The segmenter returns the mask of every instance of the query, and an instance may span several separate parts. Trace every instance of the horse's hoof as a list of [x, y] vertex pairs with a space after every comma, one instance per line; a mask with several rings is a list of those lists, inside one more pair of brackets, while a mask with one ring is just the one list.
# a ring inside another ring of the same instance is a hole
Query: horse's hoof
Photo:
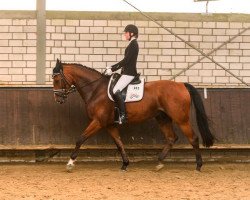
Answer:
[[36, 162], [44, 162], [48, 160], [46, 157], [37, 157], [36, 160]]
[[122, 166], [121, 169], [122, 172], [126, 172], [127, 170], [127, 166]]
[[66, 167], [67, 172], [72, 172], [75, 166], [74, 164], [67, 164]]
[[156, 171], [160, 171], [164, 166], [165, 165], [161, 163], [156, 166]]
[[201, 170], [202, 164], [198, 163], [196, 167], [196, 170], [200, 172], [201, 172]]
[[201, 167], [196, 167], [196, 171], [201, 172]]

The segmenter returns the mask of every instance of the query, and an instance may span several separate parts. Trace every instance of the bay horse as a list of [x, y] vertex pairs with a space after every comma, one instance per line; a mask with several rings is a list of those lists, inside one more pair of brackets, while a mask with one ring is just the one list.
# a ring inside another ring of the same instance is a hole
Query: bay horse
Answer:
[[[191, 126], [190, 115], [191, 102], [193, 102], [196, 112], [197, 123], [204, 147], [209, 147], [213, 145], [214, 141], [214, 137], [209, 129], [207, 117], [202, 100], [197, 90], [190, 84], [186, 83], [182, 83], [166, 80], [160, 80], [145, 83], [144, 98], [140, 101], [126, 103], [126, 108], [128, 119], [128, 123], [137, 123], [154, 117], [158, 123], [159, 127], [166, 139], [166, 143], [158, 158], [159, 163], [156, 167], [157, 171], [163, 167], [163, 160], [176, 141], [177, 137], [173, 129], [173, 121], [177, 124], [192, 146], [194, 150], [196, 158], [196, 170], [200, 171], [202, 166], [202, 159], [199, 147], [199, 139], [195, 134]], [[82, 144], [101, 129], [106, 129], [113, 139], [121, 155], [123, 163], [121, 169], [126, 170], [129, 164], [129, 160], [124, 149], [119, 133], [118, 125], [114, 124], [114, 103], [108, 98], [107, 89], [109, 81], [108, 77], [94, 69], [78, 64], [63, 63], [57, 59], [56, 65], [53, 70], [53, 88], [55, 101], [61, 104], [66, 101], [68, 94], [77, 90], [85, 103], [87, 114], [90, 120], [90, 123], [77, 140], [75, 148], [70, 157], [67, 167], [68, 171], [72, 170]]]

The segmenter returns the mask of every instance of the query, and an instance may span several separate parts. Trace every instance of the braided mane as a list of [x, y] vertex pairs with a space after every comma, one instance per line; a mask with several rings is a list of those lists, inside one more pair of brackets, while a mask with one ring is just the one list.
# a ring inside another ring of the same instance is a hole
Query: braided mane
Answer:
[[79, 63], [60, 63], [63, 64], [70, 65], [74, 65], [79, 67], [83, 69], [84, 69], [97, 73], [101, 75], [104, 75], [102, 73], [93, 68], [89, 67], [86, 66]]

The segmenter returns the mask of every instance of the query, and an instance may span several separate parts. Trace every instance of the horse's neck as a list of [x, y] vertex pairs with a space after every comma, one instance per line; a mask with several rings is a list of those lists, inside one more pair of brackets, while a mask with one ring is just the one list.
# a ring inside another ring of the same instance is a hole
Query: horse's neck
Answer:
[[90, 70], [92, 69], [82, 68], [76, 67], [73, 71], [72, 69], [71, 75], [74, 79], [74, 84], [82, 97], [84, 99], [85, 103], [89, 101], [94, 94], [99, 90], [102, 90], [108, 83], [102, 75], [97, 73], [97, 72]]
[[89, 82], [89, 83], [95, 80], [101, 75], [94, 71], [92, 71], [86, 67], [82, 67], [72, 64], [74, 65], [66, 66], [65, 70], [70, 77], [72, 77], [74, 83], [72, 83], [76, 86], [80, 86]]

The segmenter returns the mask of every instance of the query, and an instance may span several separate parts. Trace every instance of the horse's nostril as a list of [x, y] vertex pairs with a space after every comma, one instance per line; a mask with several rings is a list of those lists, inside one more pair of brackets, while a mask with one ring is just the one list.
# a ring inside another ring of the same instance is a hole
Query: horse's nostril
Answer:
[[57, 99], [59, 100], [56, 100], [56, 102], [61, 104], [61, 100]]
[[65, 99], [60, 99], [56, 100], [57, 103], [61, 104], [65, 103]]

